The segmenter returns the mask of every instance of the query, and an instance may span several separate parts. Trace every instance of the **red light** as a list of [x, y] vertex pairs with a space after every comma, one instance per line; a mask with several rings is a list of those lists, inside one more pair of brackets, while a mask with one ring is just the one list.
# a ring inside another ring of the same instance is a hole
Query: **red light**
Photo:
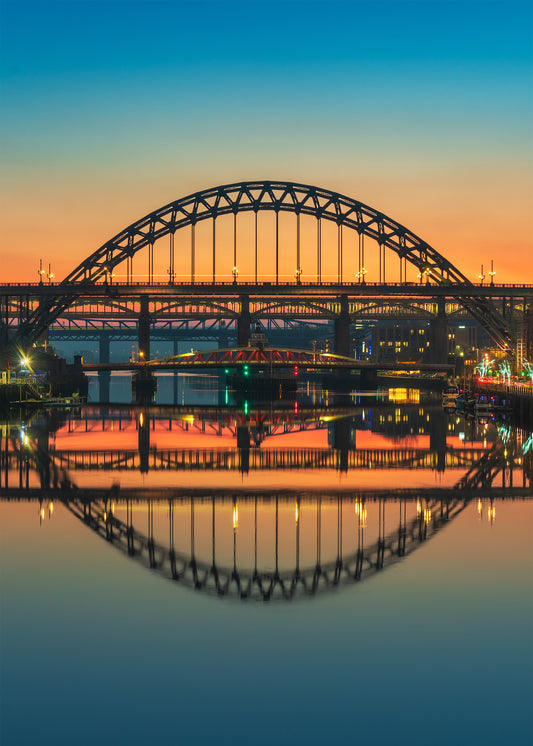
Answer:
[[294, 375], [297, 376], [298, 374], [298, 366], [294, 366]]

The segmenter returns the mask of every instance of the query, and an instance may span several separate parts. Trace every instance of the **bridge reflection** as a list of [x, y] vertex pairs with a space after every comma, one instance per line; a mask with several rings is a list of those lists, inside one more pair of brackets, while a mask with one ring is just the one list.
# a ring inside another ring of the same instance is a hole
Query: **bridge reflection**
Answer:
[[[78, 497], [75, 491], [65, 491], [59, 501], [76, 519], [136, 564], [182, 586], [219, 597], [263, 601], [287, 601], [314, 596], [372, 578], [408, 557], [471, 506], [492, 523], [496, 512], [494, 498], [482, 499], [452, 491], [440, 497], [428, 497], [424, 494], [408, 498], [392, 493], [387, 497], [324, 496], [320, 494], [243, 496], [227, 495], [176, 498], [160, 501], [151, 499], [135, 500], [112, 494], [96, 498]], [[46, 517], [46, 503], [40, 498], [41, 521]], [[48, 501], [49, 518], [55, 512], [54, 501]]]
[[353, 472], [358, 470], [381, 471], [395, 469], [446, 472], [454, 470], [471, 485], [492, 485], [500, 474], [502, 486], [511, 486], [518, 478], [524, 488], [531, 483], [533, 471], [533, 447], [528, 433], [501, 425], [499, 437], [495, 425], [456, 417], [450, 419], [440, 407], [380, 408], [377, 412], [361, 408], [293, 409], [281, 412], [255, 411], [245, 414], [239, 410], [210, 409], [158, 415], [149, 410], [126, 411], [123, 417], [99, 418], [90, 410], [57, 418], [40, 415], [26, 424], [20, 422], [5, 423], [0, 432], [0, 487], [53, 488], [75, 481], [75, 473], [111, 473], [115, 482], [123, 474], [139, 471], [143, 474], [161, 474], [173, 472], [231, 473], [321, 471]]
[[[376, 448], [355, 448], [355, 415], [330, 409], [331, 420], [312, 419], [311, 426], [330, 439], [329, 449], [260, 448], [267, 435], [256, 444], [252, 432], [262, 419], [254, 416], [225, 423], [231, 430], [232, 446], [226, 450], [181, 448], [154, 450], [147, 447], [159, 421], [148, 412], [138, 411], [125, 427], [138, 437], [138, 450], [87, 448], [60, 449], [50, 442], [51, 433], [64, 431], [66, 440], [73, 438], [81, 419], [33, 422], [31, 426], [2, 427], [0, 498], [38, 502], [41, 521], [58, 503], [85, 526], [138, 564], [185, 587], [227, 598], [270, 600], [289, 600], [308, 597], [365, 580], [403, 560], [471, 505], [495, 519], [494, 499], [532, 497], [533, 451], [531, 435], [504, 426], [492, 427], [493, 440], [468, 449], [446, 448], [445, 467], [458, 470], [453, 485], [433, 488], [407, 487], [389, 489], [379, 477], [371, 489], [315, 484], [311, 489], [264, 486], [251, 489], [248, 482], [228, 488], [221, 483], [215, 486], [121, 485], [116, 478], [123, 470], [220, 470], [220, 474], [232, 470], [257, 469], [320, 469], [324, 472], [345, 469], [370, 469], [383, 476], [382, 470], [404, 468], [404, 474], [439, 468], [439, 455], [430, 425], [425, 448], [406, 445], [402, 441]], [[86, 487], [78, 482], [84, 472], [93, 468], [103, 473], [103, 485]], [[87, 418], [81, 428], [81, 445], [91, 432]], [[477, 438], [490, 436], [484, 424], [476, 422]], [[266, 429], [279, 427], [274, 416], [262, 420]], [[295, 421], [288, 418], [282, 426], [290, 436]], [[418, 416], [430, 423], [426, 409]], [[435, 421], [447, 423], [439, 411]], [[106, 433], [95, 431], [98, 441]], [[119, 430], [118, 439], [128, 433]]]
[[[157, 527], [154, 503], [147, 500], [141, 507], [147, 527], [145, 534], [134, 527], [132, 503], [70, 501], [65, 504], [73, 515], [138, 563], [185, 586], [221, 596], [268, 601], [272, 599], [290, 600], [360, 581], [404, 558], [462, 511], [467, 503], [457, 499], [446, 501], [398, 501], [394, 506], [381, 499], [371, 505], [366, 501], [312, 497], [291, 499], [271, 496], [242, 503], [233, 498], [230, 505], [221, 498], [199, 503], [193, 499], [179, 505], [170, 501]], [[181, 549], [176, 537], [178, 520], [182, 536], [189, 535], [188, 551]], [[168, 536], [166, 543], [157, 537], [157, 529]]]

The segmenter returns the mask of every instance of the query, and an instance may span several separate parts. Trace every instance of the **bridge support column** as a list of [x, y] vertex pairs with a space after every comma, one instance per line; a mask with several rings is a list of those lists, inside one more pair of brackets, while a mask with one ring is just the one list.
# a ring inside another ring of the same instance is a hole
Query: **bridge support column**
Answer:
[[250, 433], [248, 424], [244, 424], [242, 425], [237, 425], [236, 431], [237, 439], [237, 446], [239, 457], [239, 471], [242, 473], [248, 473], [249, 469], [250, 443]]
[[140, 469], [141, 473], [148, 473], [149, 469], [150, 434], [150, 419], [147, 412], [140, 412], [138, 419], [138, 447], [140, 462]]
[[[173, 404], [176, 405], [178, 404], [178, 377], [177, 370], [174, 370], [173, 375]], [[177, 357], [178, 351], [178, 341], [174, 339], [173, 344], [173, 355]]]
[[138, 345], [139, 359], [146, 361], [150, 359], [150, 325], [149, 302], [148, 296], [141, 296], [140, 303], [140, 312], [138, 320]]
[[377, 376], [377, 370], [373, 369], [363, 369], [360, 371], [359, 386], [361, 390], [373, 390], [377, 389], [378, 385]]
[[[49, 328], [47, 325], [46, 327], [39, 336], [37, 340], [37, 344], [44, 346], [45, 350], [47, 348], [49, 341]], [[48, 311], [47, 304], [45, 297], [41, 296], [39, 299], [39, 313], [41, 314], [41, 318], [46, 315]]]
[[445, 364], [448, 360], [448, 333], [447, 318], [445, 310], [445, 299], [439, 297], [438, 304], [438, 312], [436, 317], [430, 321], [429, 332], [429, 343], [428, 361], [437, 364]]
[[145, 369], [137, 371], [132, 378], [132, 397], [136, 403], [146, 405], [152, 402], [157, 389], [157, 380], [146, 365]]
[[250, 338], [251, 318], [249, 308], [249, 295], [241, 295], [240, 298], [241, 311], [237, 321], [237, 347], [244, 347], [248, 346]]
[[[108, 403], [110, 400], [110, 383], [111, 371], [101, 371], [98, 373], [99, 395], [99, 401], [102, 403]], [[102, 332], [99, 336], [99, 363], [110, 363], [110, 337], [108, 332]]]
[[334, 344], [335, 354], [352, 357], [350, 326], [351, 321], [349, 313], [348, 295], [342, 295], [340, 299], [340, 315], [335, 319], [334, 336]]
[[8, 346], [8, 303], [9, 299], [7, 295], [0, 297], [0, 351], [5, 350]]
[[337, 468], [342, 472], [348, 471], [348, 455], [350, 450], [354, 450], [351, 444], [351, 420], [347, 417], [333, 422], [333, 446], [337, 455], [336, 462]]
[[430, 450], [432, 454], [432, 458], [437, 469], [440, 472], [445, 470], [446, 450], [447, 418], [445, 410], [441, 408], [436, 410], [431, 414], [430, 425]]

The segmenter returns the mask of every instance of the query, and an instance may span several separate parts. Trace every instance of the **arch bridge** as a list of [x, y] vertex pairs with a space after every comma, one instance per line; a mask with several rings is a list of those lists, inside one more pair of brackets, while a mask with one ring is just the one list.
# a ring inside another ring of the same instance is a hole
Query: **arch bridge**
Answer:
[[[148, 357], [150, 324], [157, 309], [149, 305], [164, 295], [169, 314], [182, 312], [186, 305], [190, 314], [233, 315], [238, 325], [238, 344], [245, 344], [251, 321], [260, 318], [335, 318], [336, 327], [336, 353], [349, 354], [349, 322], [366, 309], [357, 307], [357, 296], [366, 295], [374, 281], [372, 293], [378, 297], [420, 295], [438, 300], [436, 323], [440, 340], [445, 334], [445, 300], [457, 303], [485, 328], [498, 346], [512, 354], [514, 347], [512, 320], [497, 309], [491, 298], [495, 286], [477, 287], [447, 259], [409, 229], [375, 209], [355, 199], [322, 188], [285, 181], [247, 181], [205, 189], [162, 206], [125, 228], [85, 259], [59, 285], [41, 285], [30, 288], [2, 290], [2, 318], [4, 339], [9, 325], [16, 329], [15, 341], [24, 345], [38, 340], [48, 327], [82, 298], [108, 297], [134, 306], [139, 325], [139, 345]], [[530, 309], [533, 290], [524, 289], [524, 313]], [[18, 318], [13, 317], [12, 298], [18, 297]], [[509, 298], [510, 293], [505, 288], [500, 295]]]

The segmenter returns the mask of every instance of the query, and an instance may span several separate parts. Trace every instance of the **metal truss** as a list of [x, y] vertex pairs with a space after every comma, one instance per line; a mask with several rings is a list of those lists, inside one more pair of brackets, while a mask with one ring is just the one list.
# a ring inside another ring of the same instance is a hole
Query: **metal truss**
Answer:
[[[58, 292], [45, 300], [19, 328], [18, 340], [28, 343], [37, 340], [46, 327], [77, 299], [76, 285], [82, 283], [95, 283], [107, 279], [117, 265], [130, 261], [139, 250], [150, 246], [153, 265], [153, 243], [159, 239], [187, 226], [194, 226], [201, 221], [225, 215], [259, 211], [290, 212], [298, 216], [307, 215], [334, 222], [339, 228], [339, 261], [342, 262], [342, 228], [355, 230], [363, 243], [365, 236], [376, 241], [384, 261], [385, 249], [395, 252], [406, 267], [407, 262], [414, 266], [430, 285], [444, 286], [456, 284], [474, 288], [467, 277], [442, 255], [406, 227], [360, 201], [318, 187], [282, 181], [247, 181], [207, 189], [174, 201], [152, 212], [130, 225], [108, 241], [76, 267], [57, 288]], [[489, 298], [463, 298], [459, 301], [485, 329], [500, 347], [512, 353], [513, 339], [507, 323]], [[213, 239], [213, 281], [215, 281], [215, 243]], [[278, 265], [278, 245], [276, 241], [276, 269]]]
[[[417, 502], [425, 507], [414, 518], [406, 519], [406, 500], [400, 500], [398, 525], [390, 533], [385, 533], [385, 501], [379, 500], [379, 535], [377, 541], [366, 544], [364, 538], [364, 522], [360, 517], [356, 531], [357, 550], [344, 554], [342, 548], [342, 505], [348, 502], [353, 511], [354, 499], [337, 499], [338, 515], [337, 557], [323, 560], [318, 546], [315, 564], [300, 567], [298, 547], [295, 568], [279, 570], [277, 554], [268, 561], [274, 569], [265, 570], [256, 565], [250, 568], [219, 564], [215, 559], [215, 536], [213, 532], [212, 557], [209, 561], [199, 559], [194, 552], [194, 542], [190, 554], [179, 550], [174, 546], [174, 503], [169, 503], [168, 521], [170, 538], [168, 545], [155, 540], [153, 532], [153, 503], [145, 501], [150, 529], [147, 534], [134, 528], [131, 503], [126, 504], [127, 520], [123, 521], [116, 517], [111, 501], [64, 500], [64, 505], [72, 514], [97, 534], [134, 561], [161, 576], [172, 580], [186, 587], [223, 598], [262, 601], [289, 601], [307, 598], [370, 578], [407, 557], [463, 511], [468, 504], [467, 500], [455, 498], [444, 501], [427, 500], [421, 496]], [[316, 504], [317, 531], [320, 536], [322, 497], [306, 497]], [[191, 532], [194, 509], [194, 499], [190, 498]], [[355, 504], [361, 514], [365, 511], [364, 502]], [[295, 528], [299, 548], [299, 521]], [[284, 499], [276, 498], [276, 504]]]
[[131, 361], [126, 363], [89, 363], [83, 366], [86, 372], [107, 370], [140, 371], [144, 373], [166, 370], [201, 368], [222, 368], [226, 366], [243, 370], [245, 375], [248, 367], [257, 369], [302, 368], [310, 370], [331, 370], [336, 369], [355, 370], [397, 370], [400, 365], [404, 370], [429, 371], [448, 371], [454, 369], [451, 364], [416, 363], [408, 362], [403, 363], [371, 362], [326, 352], [312, 352], [305, 350], [267, 347], [261, 350], [255, 347], [236, 347], [196, 351], [140, 362]]

